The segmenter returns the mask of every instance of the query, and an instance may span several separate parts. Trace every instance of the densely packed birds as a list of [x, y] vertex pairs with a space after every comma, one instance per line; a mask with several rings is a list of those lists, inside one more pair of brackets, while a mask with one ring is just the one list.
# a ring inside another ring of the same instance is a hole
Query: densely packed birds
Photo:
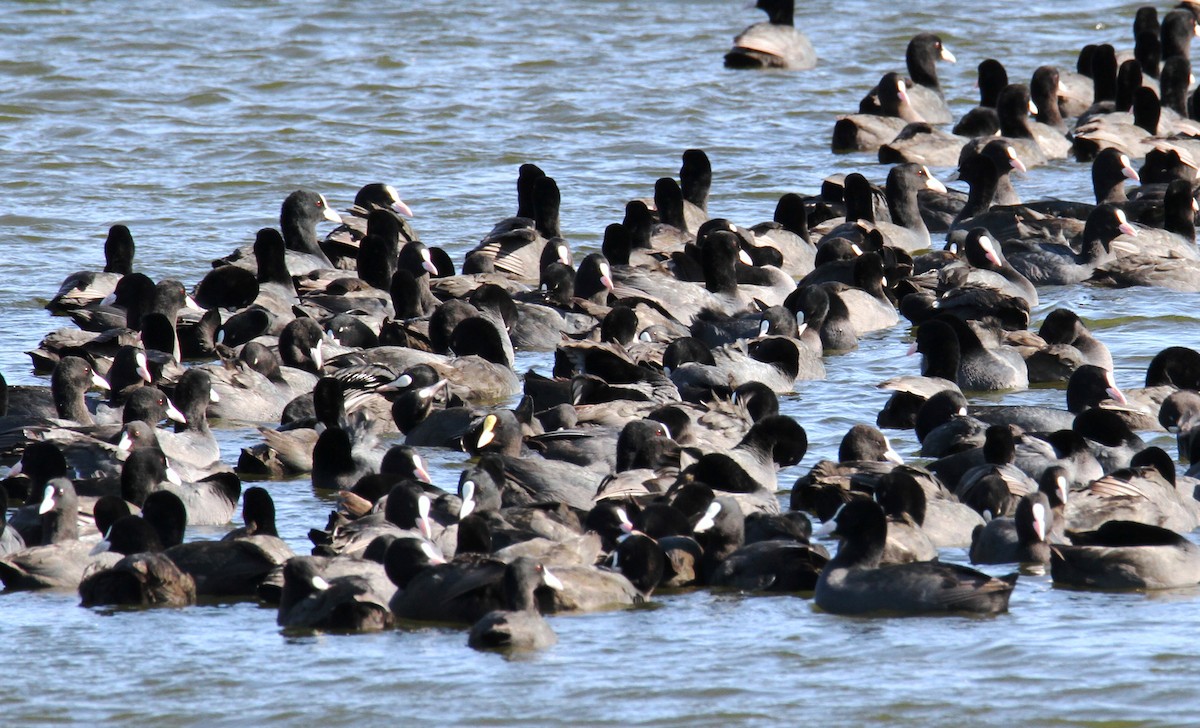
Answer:
[[[1144, 391], [1120, 391], [1106, 347], [1071, 310], [1056, 309], [1032, 332], [1030, 314], [1044, 285], [1154, 286], [1200, 291], [1200, 253], [1195, 246], [1197, 106], [1189, 95], [1188, 49], [1197, 19], [1187, 8], [1138, 15], [1134, 57], [1105, 46], [1083, 48], [1075, 72], [1041, 66], [1028, 85], [1011, 83], [999, 60], [979, 63], [981, 103], [953, 127], [934, 63], [957, 60], [935, 33], [917, 34], [906, 53], [908, 78], [890, 71], [833, 130], [834, 150], [876, 151], [892, 167], [881, 190], [859, 171], [826, 180], [819, 196], [783, 195], [773, 221], [747, 227], [707, 214], [714, 169], [703, 150], [685, 150], [678, 180], [659, 179], [650, 200], [632, 200], [604, 233], [602, 251], [576, 257], [561, 228], [559, 184], [533, 163], [518, 169], [516, 215], [500, 220], [457, 265], [445, 251], [423, 244], [395, 187], [368, 183], [343, 216], [319, 193], [300, 189], [285, 198], [278, 224], [219, 262], [192, 289], [136, 271], [132, 233], [119, 224], [108, 231], [105, 271], [72, 273], [47, 307], [78, 324], [49, 334], [30, 356], [50, 387], [4, 387], [0, 453], [14, 464], [2, 495], [21, 504], [0, 526], [0, 577], [8, 588], [78, 588], [84, 604], [185, 605], [202, 596], [254, 598], [277, 605], [285, 629], [374, 630], [413, 620], [472, 625], [469, 644], [485, 648], [541, 648], [556, 640], [541, 614], [640, 605], [657, 590], [703, 586], [813, 594], [820, 609], [843, 614], [1006, 611], [1016, 581], [937, 561], [937, 548], [968, 548], [972, 562], [1049, 568], [1058, 583], [1101, 588], [1159, 588], [1200, 583], [1200, 551], [1182, 536], [1200, 524], [1193, 475], [1135, 433], [1164, 427], [1179, 432], [1180, 457], [1191, 461], [1200, 397], [1200, 353], [1169, 346], [1149, 363]], [[820, 461], [794, 484], [785, 510], [777, 471], [801, 463], [809, 447], [803, 424], [779, 412], [779, 399], [803, 380], [820, 380], [864, 334], [903, 325], [916, 326], [912, 353], [882, 387], [893, 392], [876, 425], [915, 432], [927, 465], [904, 464], [881, 431], [864, 423], [849, 430], [835, 461]], [[242, 478], [310, 478], [314, 488], [339, 494], [339, 507], [309, 532], [313, 554], [297, 556], [278, 535], [269, 487], [242, 488]], [[816, 63], [810, 43], [794, 28], [792, 3], [759, 1], [771, 19], [739, 34], [725, 64], [797, 69]], [[1019, 201], [1008, 176], [1069, 155], [1091, 164], [1095, 202]], [[1065, 409], [973, 405], [966, 395], [1049, 382], [1065, 387]], [[474, 456], [453, 493], [431, 484], [422, 450], [448, 447]], [[263, 441], [232, 459], [219, 448], [208, 419], [259, 425]], [[240, 503], [245, 524], [220, 541], [186, 541], [187, 525], [229, 525]], [[948, 191], [927, 165], [955, 165], [970, 194]], [[520, 351], [548, 352], [548, 371], [514, 371]], [[844, 539], [834, 557], [813, 537], [825, 534]], [[107, 390], [102, 402], [85, 396], [93, 385]]]

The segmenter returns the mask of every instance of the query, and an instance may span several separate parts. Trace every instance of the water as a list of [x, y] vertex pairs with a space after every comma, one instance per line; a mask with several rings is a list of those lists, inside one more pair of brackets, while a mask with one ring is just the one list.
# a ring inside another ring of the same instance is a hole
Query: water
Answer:
[[[413, 208], [422, 239], [462, 254], [498, 219], [513, 214], [516, 167], [534, 160], [557, 179], [563, 194], [562, 229], [578, 251], [590, 251], [629, 198], [649, 195], [656, 177], [676, 174], [682, 149], [704, 147], [715, 165], [711, 210], [746, 225], [768, 219], [781, 192], [813, 192], [828, 173], [858, 170], [881, 182], [887, 172], [868, 155], [836, 157], [827, 150], [833, 117], [849, 111], [886, 70], [901, 69], [905, 42], [918, 31], [937, 30], [960, 62], [940, 69], [949, 101], [959, 114], [975, 103], [974, 68], [983, 57], [1000, 57], [1017, 80], [1045, 62], [1072, 67], [1076, 48], [1093, 41], [1127, 48], [1135, 3], [1094, 0], [1067, 5], [1023, 2], [887, 4], [862, 0], [805, 2], [796, 14], [823, 60], [807, 73], [737, 73], [720, 68], [731, 37], [758, 16], [732, 0], [637, 2], [499, 0], [467, 7], [458, 2], [180, 3], [146, 0], [132, 4], [13, 2], [0, 6], [4, 98], [0, 103], [4, 276], [0, 280], [0, 368], [11, 382], [35, 382], [24, 353], [57, 324], [40, 309], [66, 272], [100, 265], [107, 226], [121, 221], [133, 228], [140, 270], [195, 283], [214, 259], [277, 221], [279, 204], [293, 188], [316, 188], [341, 208], [366, 181], [390, 181]], [[271, 611], [249, 602], [173, 610], [103, 612], [80, 609], [73, 594], [12, 594], [0, 599], [12, 665], [0, 685], [5, 723], [101, 722], [148, 725], [413, 723], [499, 725], [867, 723], [922, 725], [971, 722], [1055, 724], [1185, 723], [1199, 706], [1191, 637], [1200, 626], [1194, 590], [1148, 596], [1090, 594], [1051, 589], [1048, 577], [1023, 577], [1007, 614], [993, 619], [844, 619], [816, 612], [808, 599], [696, 593], [657, 598], [655, 608], [551, 619], [560, 643], [548, 652], [512, 661], [467, 650], [464, 633], [437, 629], [348, 637], [284, 637]], [[1194, 296], [1143, 290], [1115, 292], [1081, 288], [1044, 291], [1035, 321], [1056, 304], [1075, 307], [1113, 351], [1120, 386], [1138, 386], [1150, 356], [1167, 343], [1197, 346]], [[871, 421], [887, 396], [870, 385], [918, 364], [902, 357], [909, 331], [902, 328], [867, 338], [857, 352], [829, 360], [829, 382], [805, 383], [783, 406], [807, 427], [812, 447], [802, 465], [780, 476], [788, 484], [816, 460], [831, 457], [849, 425]], [[283, 535], [299, 550], [331, 506], [304, 481], [273, 484]], [[1089, 198], [1087, 168], [1063, 161], [1038, 169], [1016, 184], [1025, 197]], [[463, 454], [431, 452], [436, 482], [452, 486]], [[218, 436], [230, 462], [257, 433], [223, 429]], [[1062, 390], [1034, 389], [1005, 400], [1062, 405]], [[895, 433], [893, 443], [907, 456], [917, 449], [911, 433]]]

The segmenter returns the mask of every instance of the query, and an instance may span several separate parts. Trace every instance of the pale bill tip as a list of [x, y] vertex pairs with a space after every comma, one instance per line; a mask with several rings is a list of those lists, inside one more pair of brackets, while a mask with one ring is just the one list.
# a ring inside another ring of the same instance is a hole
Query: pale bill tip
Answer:
[[330, 207], [324, 195], [319, 195], [321, 203], [323, 218], [331, 222], [341, 223], [342, 219], [339, 214]]
[[949, 191], [942, 182], [935, 177], [926, 168], [926, 187], [933, 191], [945, 194]]

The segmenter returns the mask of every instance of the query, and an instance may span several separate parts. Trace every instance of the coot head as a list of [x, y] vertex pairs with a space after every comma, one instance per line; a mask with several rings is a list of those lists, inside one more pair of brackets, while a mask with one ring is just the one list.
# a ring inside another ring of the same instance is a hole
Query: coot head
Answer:
[[460, 509], [460, 518], [464, 518], [474, 512], [485, 512], [498, 510], [502, 505], [501, 486], [505, 479], [505, 470], [502, 458], [494, 454], [484, 454], [475, 465], [461, 472], [458, 487], [458, 493], [462, 501]]
[[798, 463], [802, 460], [807, 451], [808, 441], [805, 429], [791, 417], [783, 415], [770, 415], [762, 418], [753, 425], [743, 438], [739, 446], [745, 446], [770, 451], [772, 460], [780, 467], [789, 467]]
[[866, 461], [873, 462], [886, 460], [898, 464], [903, 462], [902, 458], [893, 450], [887, 437], [878, 429], [869, 425], [857, 424], [852, 427], [843, 438], [839, 447], [838, 457], [840, 462], [849, 462]]
[[919, 441], [924, 441], [925, 436], [938, 426], [948, 421], [953, 417], [966, 415], [968, 402], [961, 392], [955, 390], [947, 389], [936, 393], [927, 400], [917, 412], [914, 428]]
[[[645, 468], [656, 469], [668, 464], [660, 461], [665, 459], [666, 452], [662, 447], [670, 443], [670, 433], [666, 425], [661, 422], [649, 419], [628, 421], [621, 430], [616, 443], [616, 472], [623, 472], [630, 469]], [[678, 451], [675, 447], [675, 462], [678, 463]]]
[[1028, 86], [1021, 84], [1010, 84], [1001, 91], [997, 104], [997, 112], [1000, 122], [1000, 132], [1004, 137], [1031, 139], [1032, 135], [1028, 119], [1029, 115], [1036, 112], [1032, 103]]
[[1060, 77], [1058, 69], [1052, 66], [1041, 66], [1034, 72], [1030, 85], [1031, 100], [1037, 108], [1036, 116], [1038, 121], [1065, 132], [1065, 127], [1058, 104]]
[[919, 527], [924, 524], [927, 507], [927, 497], [921, 485], [909, 474], [900, 470], [893, 470], [880, 478], [875, 490], [875, 499], [882, 507], [886, 516], [896, 519], [910, 518]]
[[495, 452], [506, 455], [516, 455], [520, 453], [522, 441], [521, 426], [512, 410], [499, 410], [488, 414], [470, 428], [463, 439], [464, 449], [473, 454], [479, 454], [485, 452]]
[[139, 516], [127, 515], [114, 522], [105, 534], [105, 538], [96, 548], [124, 555], [152, 552], [160, 552], [164, 550], [158, 534], [152, 525], [145, 519]]
[[68, 477], [68, 466], [64, 455], [59, 447], [52, 442], [44, 441], [34, 441], [27, 445], [19, 462], [19, 467], [14, 467], [10, 475], [23, 475], [29, 479], [33, 487], [40, 488], [54, 478]]
[[1131, 59], [1124, 62], [1118, 67], [1115, 106], [1116, 111], [1129, 111], [1134, 104], [1135, 94], [1143, 85], [1143, 76], [1140, 64], [1135, 60]]
[[755, 7], [766, 12], [768, 16], [768, 20], [771, 24], [792, 26], [794, 22], [794, 0], [756, 0]]
[[[679, 174], [681, 188], [684, 199], [702, 210], [707, 210], [707, 201], [712, 181], [712, 170], [711, 163], [706, 153], [700, 149], [686, 149], [682, 155], [682, 162]], [[790, 6], [793, 1], [780, 0], [785, 4]]]
[[980, 62], [977, 69], [978, 75], [978, 85], [980, 93], [980, 106], [992, 108], [996, 106], [1001, 90], [1008, 85], [1008, 75], [1004, 66], [1000, 61], [988, 58]]
[[803, 199], [795, 193], [784, 193], [777, 203], [773, 217], [774, 222], [778, 223], [807, 242], [810, 238], [807, 214]]
[[275, 522], [276, 516], [274, 502], [269, 492], [264, 488], [255, 486], [247, 489], [242, 495], [243, 503], [242, 513], [243, 521], [247, 530], [259, 535], [278, 536]]
[[129, 228], [121, 224], [117, 224], [110, 227], [104, 245], [105, 263], [104, 272], [126, 275], [131, 273], [135, 250], [134, 242]]
[[1086, 219], [1082, 239], [1083, 243], [1098, 242], [1102, 243], [1107, 247], [1111, 241], [1122, 234], [1136, 236], [1137, 232], [1129, 223], [1124, 211], [1110, 202], [1096, 206]]
[[431, 479], [422, 456], [413, 448], [409, 446], [398, 445], [390, 448], [384, 455], [380, 463], [380, 473], [419, 481], [425, 483], [430, 483]]
[[38, 510], [41, 522], [42, 545], [47, 545], [76, 540], [78, 536], [77, 516], [79, 505], [78, 496], [71, 480], [64, 477], [58, 477], [49, 481], [43, 490], [42, 497]]
[[1164, 63], [1175, 57], [1189, 58], [1190, 54], [1190, 46], [1192, 39], [1198, 32], [1197, 17], [1188, 9], [1176, 9], [1167, 13], [1164, 17], [1161, 24], [1161, 46]]
[[1187, 113], [1186, 104], [1192, 76], [1190, 62], [1186, 56], [1176, 56], [1167, 59], [1163, 62], [1160, 78], [1160, 101], [1163, 107], [1185, 116]]
[[1133, 168], [1129, 157], [1115, 147], [1108, 147], [1097, 154], [1092, 167], [1093, 188], [1097, 204], [1110, 203], [1123, 203], [1126, 199], [1124, 184], [1127, 179], [1136, 182], [1140, 181], [1137, 171]]
[[534, 190], [537, 182], [546, 176], [545, 172], [534, 163], [526, 163], [519, 166], [517, 182], [518, 204], [516, 216], [533, 219], [536, 213], [536, 199]]
[[1068, 501], [1070, 483], [1068, 471], [1063, 466], [1055, 465], [1045, 469], [1038, 480], [1039, 491], [1046, 496], [1051, 507], [1057, 508], [1062, 506]]
[[601, 323], [600, 337], [601, 341], [618, 343], [625, 345], [632, 343], [637, 333], [638, 319], [636, 312], [628, 306], [614, 306], [604, 318]]
[[289, 249], [312, 255], [327, 268], [333, 268], [319, 246], [316, 231], [317, 224], [322, 221], [341, 223], [341, 218], [331, 207], [323, 195], [309, 190], [296, 190], [287, 196], [281, 206], [280, 219], [280, 226], [285, 243]]
[[[184, 534], [187, 529], [187, 508], [179, 496], [169, 491], [156, 491], [148, 495], [142, 505], [142, 518], [153, 527], [163, 548], [177, 546], [184, 541]], [[122, 550], [122, 554], [132, 553]]]
[[283, 364], [318, 374], [324, 363], [323, 351], [325, 338], [322, 328], [315, 320], [306, 317], [302, 317], [289, 322], [280, 334], [279, 341], [279, 355]]
[[515, 302], [509, 292], [501, 286], [490, 283], [486, 283], [473, 290], [467, 300], [482, 312], [488, 313], [503, 321], [505, 328], [511, 327], [516, 321], [518, 310]]
[[956, 63], [956, 57], [946, 48], [938, 35], [931, 33], [920, 33], [912, 38], [906, 49], [906, 63], [909, 74], [915, 84], [924, 86], [940, 91], [936, 67], [936, 62], [941, 61]]
[[562, 307], [569, 307], [574, 297], [574, 286], [575, 270], [569, 266], [558, 262], [554, 262], [542, 269], [539, 281], [539, 288], [543, 290], [547, 302]]
[[1186, 347], [1173, 346], [1162, 350], [1153, 358], [1147, 368], [1146, 379], [1146, 387], [1169, 385], [1182, 389], [1200, 390], [1200, 353]]
[[534, 216], [535, 225], [537, 232], [547, 239], [560, 237], [559, 216], [561, 197], [558, 185], [552, 177], [544, 176], [535, 180], [533, 184]]
[[910, 122], [920, 122], [925, 121], [911, 104], [907, 92], [906, 84], [900, 74], [892, 72], [884, 75], [878, 85], [878, 102], [882, 115], [901, 118]]
[[1159, 76], [1162, 57], [1162, 45], [1157, 28], [1153, 30], [1144, 30], [1135, 32], [1134, 58], [1139, 64], [1144, 74], [1154, 79]]
[[991, 464], [1002, 465], [1012, 463], [1015, 458], [1015, 439], [1010, 425], [991, 425], [985, 432], [985, 440], [983, 446], [984, 461]]
[[584, 258], [577, 269], [574, 286], [576, 295], [581, 298], [593, 301], [605, 305], [614, 285], [611, 268], [607, 259], [601, 254], [593, 253]]
[[400, 197], [396, 188], [389, 184], [376, 182], [365, 185], [359, 189], [354, 199], [354, 205], [365, 210], [380, 209], [387, 209], [411, 218], [413, 214], [411, 209]]
[[601, 250], [603, 255], [612, 265], [629, 265], [631, 255], [633, 247], [633, 239], [628, 226], [622, 223], [611, 223], [605, 229], [602, 241]]
[[687, 363], [693, 362], [710, 366], [715, 365], [715, 361], [709, 348], [705, 346], [698, 340], [692, 337], [679, 337], [670, 343], [663, 352], [663, 363], [664, 371], [670, 372]]
[[511, 362], [504, 346], [503, 334], [496, 324], [484, 318], [476, 316], [462, 320], [454, 328], [450, 337], [450, 348], [458, 356], [477, 355], [492, 363], [511, 367]]
[[752, 421], [756, 422], [769, 415], [775, 415], [779, 413], [779, 402], [778, 397], [772, 389], [761, 383], [752, 381], [741, 385], [735, 389], [731, 396], [731, 401], [745, 408]]
[[631, 533], [620, 536], [611, 558], [611, 566], [617, 569], [644, 595], [649, 595], [661, 582], [666, 566], [666, 556], [663, 550], [653, 538], [641, 533]]
[[1136, 468], [1143, 467], [1149, 467], [1155, 470], [1169, 483], [1174, 486], [1176, 482], [1176, 468], [1174, 462], [1168, 453], [1158, 446], [1150, 446], [1134, 454], [1130, 461], [1130, 467]]
[[924, 323], [919, 327], [913, 352], [922, 354], [923, 360], [922, 375], [932, 377], [939, 377], [956, 382], [961, 353], [961, 346], [955, 329], [946, 321], [935, 319]]
[[1052, 526], [1054, 517], [1049, 500], [1043, 492], [1035, 492], [1024, 495], [1017, 503], [1014, 518], [1019, 542], [1023, 544], [1032, 544], [1045, 542]]
[[885, 514], [881, 506], [873, 500], [863, 499], [853, 499], [841, 506], [835, 513], [814, 535], [829, 536], [843, 540], [835, 559], [831, 563], [844, 566], [857, 566], [869, 568], [878, 566], [885, 547], [887, 535], [887, 523]]
[[423, 539], [409, 538], [398, 538], [388, 546], [384, 559], [385, 572], [391, 581], [399, 588], [404, 589], [415, 576], [429, 566], [445, 563], [445, 560], [433, 544]]
[[722, 496], [713, 500], [692, 526], [693, 535], [704, 549], [705, 563], [714, 565], [744, 544], [744, 514], [736, 500], [728, 496]]

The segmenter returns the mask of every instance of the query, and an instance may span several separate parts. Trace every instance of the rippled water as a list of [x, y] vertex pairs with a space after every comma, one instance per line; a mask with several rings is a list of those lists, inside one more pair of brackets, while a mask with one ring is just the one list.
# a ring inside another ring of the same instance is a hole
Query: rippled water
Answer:
[[[1128, 47], [1135, 2], [891, 4], [861, 0], [803, 2], [796, 15], [821, 55], [820, 68], [803, 74], [726, 72], [720, 62], [732, 36], [758, 17], [736, 0], [423, 2], [179, 3], [147, 0], [134, 3], [7, 3], [0, 5], [1, 155], [5, 265], [0, 282], [0, 368], [11, 382], [34, 381], [25, 352], [57, 324], [40, 309], [66, 272], [102, 262], [101, 243], [110, 223], [128, 223], [137, 241], [137, 266], [156, 278], [175, 276], [194, 284], [215, 258], [275, 223], [282, 198], [298, 186], [320, 190], [341, 208], [366, 181], [390, 181], [413, 208], [422, 239], [460, 254], [513, 209], [516, 166], [534, 160], [557, 179], [563, 194], [562, 229], [578, 251], [595, 247], [606, 224], [620, 219], [625, 199], [650, 194], [655, 178], [676, 173], [683, 148], [704, 147], [715, 165], [711, 210], [747, 225], [769, 218], [782, 191], [813, 192], [827, 173], [860, 170], [878, 182], [887, 174], [869, 155], [834, 157], [827, 149], [834, 114], [851, 110], [886, 70], [901, 69], [906, 40], [919, 30], [938, 30], [960, 63], [940, 68], [949, 101], [960, 114], [975, 103], [974, 68], [983, 57], [1000, 57], [1017, 80], [1045, 62], [1073, 66], [1075, 49], [1091, 41]], [[106, 722], [147, 725], [412, 723], [453, 724], [764, 724], [801, 721], [843, 724], [1190, 723], [1197, 708], [1197, 594], [1107, 595], [1054, 590], [1045, 576], [1019, 582], [1010, 613], [993, 619], [846, 619], [815, 612], [809, 600], [790, 597], [753, 598], [701, 592], [659, 598], [650, 609], [552, 619], [560, 644], [543, 654], [512, 661], [468, 650], [462, 632], [432, 630], [364, 636], [292, 638], [279, 635], [273, 611], [248, 603], [109, 613], [78, 608], [74, 595], [17, 594], [0, 597], [9, 665], [0, 687], [4, 723]], [[1138, 386], [1150, 356], [1168, 342], [1196, 346], [1195, 296], [1141, 290], [1047, 289], [1039, 313], [1064, 304], [1080, 312], [1112, 349], [1121, 386]], [[886, 397], [870, 385], [918, 363], [901, 357], [908, 331], [897, 327], [828, 362], [829, 381], [805, 384], [784, 405], [810, 431], [810, 453], [781, 483], [829, 456], [850, 424], [871, 420]], [[297, 550], [330, 508], [304, 481], [273, 485], [281, 531]], [[1016, 184], [1025, 197], [1089, 198], [1087, 168], [1065, 161], [1037, 169]], [[450, 486], [463, 455], [432, 452], [437, 482]], [[231, 463], [252, 432], [223, 429], [218, 436]], [[1005, 400], [1059, 404], [1062, 390], [1035, 389]], [[911, 432], [893, 437], [902, 453], [916, 451]]]

